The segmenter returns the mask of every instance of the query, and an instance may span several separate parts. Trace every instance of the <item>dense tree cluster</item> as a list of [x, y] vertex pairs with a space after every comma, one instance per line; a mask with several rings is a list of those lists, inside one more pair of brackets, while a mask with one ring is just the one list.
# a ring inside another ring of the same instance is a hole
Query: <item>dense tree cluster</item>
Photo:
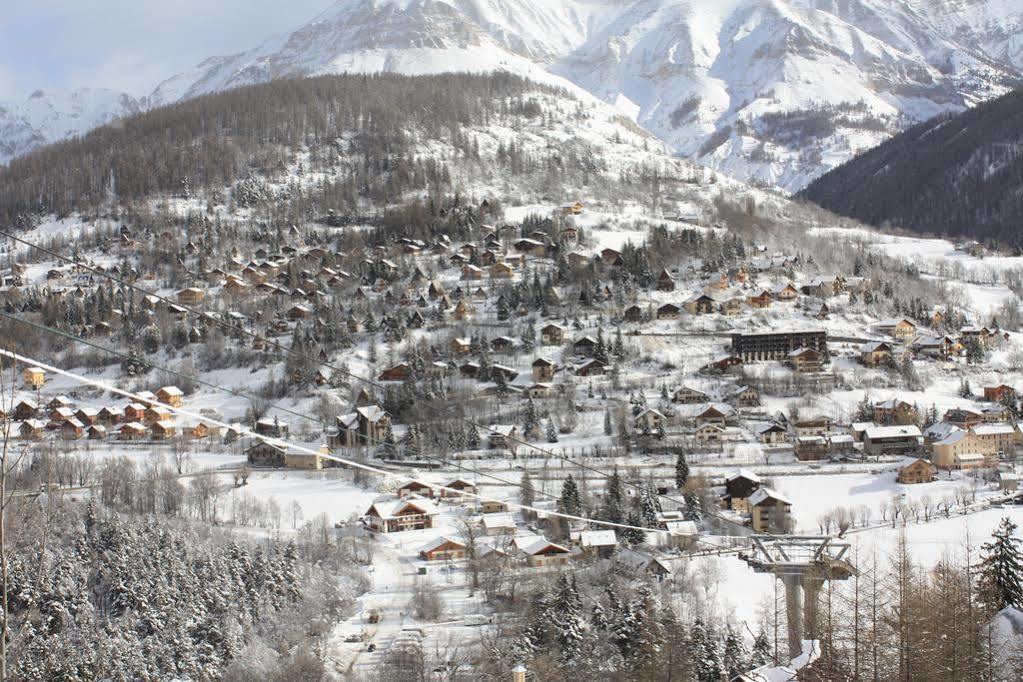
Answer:
[[[353, 592], [335, 578], [329, 580], [303, 558], [295, 544], [253, 544], [185, 525], [176, 525], [148, 516], [120, 516], [92, 504], [65, 507], [47, 534], [35, 528], [31, 548], [13, 555], [9, 574], [9, 672], [23, 680], [164, 679], [219, 679], [230, 664], [256, 643], [278, 660], [267, 673], [276, 676], [294, 662], [291, 647], [321, 633], [352, 605]], [[299, 668], [309, 664], [301, 654]]]

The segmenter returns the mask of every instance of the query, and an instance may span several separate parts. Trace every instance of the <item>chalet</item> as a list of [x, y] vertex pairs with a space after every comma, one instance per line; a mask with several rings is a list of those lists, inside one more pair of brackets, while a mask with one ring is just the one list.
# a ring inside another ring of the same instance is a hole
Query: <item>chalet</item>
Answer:
[[541, 567], [553, 565], [565, 565], [572, 559], [572, 551], [561, 545], [552, 542], [542, 537], [537, 537], [534, 541], [521, 547], [520, 551], [525, 558], [528, 566], [533, 567]]
[[489, 268], [489, 278], [497, 280], [505, 280], [514, 278], [515, 271], [513, 266], [507, 262], [502, 261], [496, 263]]
[[145, 425], [137, 421], [130, 421], [121, 425], [117, 432], [117, 439], [124, 441], [132, 441], [143, 440], [148, 436], [149, 432]]
[[770, 308], [774, 300], [773, 294], [765, 289], [754, 295], [747, 298], [747, 302], [752, 308], [759, 309], [763, 309]]
[[672, 394], [672, 402], [680, 404], [701, 404], [706, 403], [710, 400], [707, 394], [688, 386], [682, 386]]
[[611, 558], [617, 546], [617, 539], [614, 530], [590, 530], [571, 533], [572, 542], [577, 546], [584, 556], [607, 559]]
[[1015, 398], [1017, 394], [1016, 390], [1012, 386], [1002, 384], [995, 386], [983, 387], [984, 399], [991, 402], [1002, 402], [1009, 398]]
[[491, 349], [494, 353], [506, 355], [511, 353], [515, 350], [516, 343], [515, 339], [507, 336], [499, 336], [491, 340], [490, 345]]
[[456, 337], [451, 340], [450, 345], [451, 352], [456, 355], [465, 355], [470, 353], [472, 349], [472, 343], [470, 337]]
[[572, 245], [578, 243], [579, 237], [579, 231], [574, 227], [568, 226], [561, 229], [559, 236], [560, 241], [565, 244]]
[[667, 303], [656, 309], [656, 318], [659, 320], [674, 320], [679, 319], [681, 311], [680, 307], [671, 303]]
[[41, 440], [45, 433], [46, 424], [43, 420], [31, 419], [23, 420], [18, 428], [18, 435], [21, 440]]
[[465, 320], [471, 318], [476, 312], [475, 307], [469, 300], [463, 298], [456, 304], [452, 315], [455, 320]]
[[918, 458], [908, 464], [899, 468], [895, 482], [902, 484], [917, 484], [933, 482], [936, 478], [936, 467], [928, 461], [923, 459]]
[[82, 407], [75, 412], [74, 417], [79, 421], [86, 426], [92, 425], [94, 423], [98, 420], [99, 412], [96, 408]]
[[31, 399], [25, 398], [16, 403], [13, 410], [13, 417], [15, 420], [22, 421], [35, 418], [40, 412], [38, 404]]
[[917, 326], [910, 320], [903, 318], [894, 318], [881, 321], [875, 325], [875, 329], [879, 332], [900, 340], [905, 340], [910, 339], [917, 334]]
[[786, 497], [775, 491], [765, 487], [759, 487], [747, 500], [750, 511], [753, 530], [758, 533], [781, 533], [790, 532], [793, 525], [791, 515], [792, 502]]
[[302, 304], [296, 304], [287, 311], [287, 316], [289, 320], [295, 321], [309, 318], [312, 312], [310, 308]]
[[621, 548], [613, 557], [614, 563], [624, 568], [632, 575], [649, 575], [658, 581], [663, 581], [672, 574], [671, 565], [664, 560], [627, 548]]
[[108, 430], [104, 425], [94, 424], [88, 427], [86, 431], [86, 435], [89, 440], [106, 440], [108, 436]]
[[778, 301], [792, 301], [798, 298], [799, 292], [792, 283], [787, 283], [773, 289], [771, 293], [774, 299]]
[[513, 247], [519, 253], [536, 257], [545, 257], [547, 254], [547, 245], [543, 242], [535, 239], [527, 238], [523, 238], [514, 242]]
[[923, 439], [919, 428], [914, 425], [906, 425], [904, 426], [871, 426], [866, 429], [863, 436], [864, 450], [868, 455], [903, 454], [911, 454], [917, 452], [921, 448]]
[[49, 411], [49, 417], [52, 424], [59, 425], [66, 421], [75, 417], [75, 411], [69, 407], [59, 407]]
[[815, 461], [823, 459], [827, 456], [829, 450], [828, 439], [822, 436], [801, 436], [796, 438], [793, 448], [797, 460], [802, 461]]
[[493, 364], [490, 369], [491, 379], [492, 380], [496, 381], [499, 374], [506, 383], [512, 383], [518, 376], [518, 371], [512, 368], [498, 364]]
[[717, 305], [716, 299], [706, 294], [696, 294], [688, 299], [683, 303], [682, 308], [688, 313], [692, 315], [700, 315], [711, 314], [715, 312]]
[[673, 292], [675, 289], [675, 280], [666, 269], [663, 268], [657, 279], [657, 290], [664, 292]]
[[176, 429], [175, 424], [171, 421], [162, 420], [153, 422], [150, 426], [150, 433], [153, 440], [168, 440], [172, 438], [176, 435]]
[[692, 421], [697, 424], [703, 424], [707, 423], [716, 424], [723, 426], [733, 422], [737, 416], [736, 411], [733, 407], [725, 403], [711, 403], [694, 411]]
[[793, 428], [797, 436], [822, 436], [827, 434], [831, 429], [831, 418], [824, 416], [802, 418], [793, 423]]
[[760, 406], [760, 395], [758, 390], [751, 386], [740, 386], [733, 389], [727, 393], [727, 401], [732, 404], [747, 407]]
[[46, 373], [42, 368], [36, 367], [30, 367], [23, 370], [22, 375], [25, 387], [35, 391], [39, 389], [46, 383]]
[[560, 207], [561, 212], [566, 215], [578, 215], [582, 213], [584, 209], [584, 205], [578, 201], [567, 203]]
[[480, 268], [471, 264], [466, 264], [462, 266], [461, 273], [461, 280], [475, 281], [482, 280], [485, 272]]
[[477, 489], [476, 485], [463, 479], [454, 479], [445, 483], [439, 491], [440, 498], [456, 498], [474, 495]]
[[411, 367], [406, 363], [400, 363], [384, 370], [378, 375], [378, 380], [381, 381], [395, 382], [404, 381], [411, 375]]
[[765, 444], [782, 444], [788, 441], [788, 430], [776, 423], [772, 423], [759, 428], [756, 433], [758, 441]]
[[532, 377], [534, 381], [541, 382], [548, 382], [553, 380], [556, 372], [556, 364], [545, 358], [537, 358], [532, 364]]
[[725, 492], [721, 499], [724, 508], [739, 512], [745, 512], [749, 510], [747, 499], [762, 486], [763, 480], [755, 473], [745, 470], [740, 470], [725, 478]]
[[51, 411], [61, 407], [73, 407], [73, 401], [65, 395], [57, 395], [47, 402], [46, 408]]
[[85, 425], [73, 417], [62, 422], [60, 428], [61, 437], [65, 440], [76, 440], [82, 438], [85, 434]]
[[588, 377], [589, 376], [601, 376], [606, 372], [607, 364], [597, 359], [592, 359], [575, 368], [575, 374], [578, 376]]
[[373, 446], [384, 442], [391, 425], [390, 415], [383, 409], [376, 405], [356, 407], [355, 411], [358, 422], [358, 441], [360, 445]]
[[280, 439], [285, 439], [289, 437], [290, 429], [288, 424], [275, 417], [274, 419], [265, 418], [256, 421], [253, 430], [257, 435]]
[[866, 367], [876, 367], [891, 364], [893, 357], [893, 349], [891, 345], [886, 342], [868, 342], [859, 347], [860, 360]]
[[822, 367], [822, 357], [819, 352], [810, 348], [802, 348], [791, 351], [788, 355], [788, 363], [796, 372], [805, 373], [820, 372]]
[[573, 342], [573, 350], [575, 354], [588, 357], [592, 357], [597, 349], [597, 341], [589, 336], [584, 336]]
[[427, 498], [433, 498], [435, 494], [433, 486], [422, 482], [413, 480], [406, 483], [399, 487], [396, 493], [399, 498], [406, 498], [412, 496], [417, 496]]
[[182, 289], [176, 293], [176, 299], [179, 303], [186, 304], [196, 304], [202, 302], [205, 297], [205, 292], [201, 289], [193, 287]]
[[633, 427], [637, 430], [646, 433], [656, 432], [664, 426], [666, 421], [664, 415], [657, 410], [648, 407], [633, 419]]
[[514, 534], [517, 530], [517, 526], [511, 514], [505, 513], [483, 513], [481, 523], [484, 533], [489, 537]]
[[725, 432], [725, 428], [721, 425], [710, 423], [704, 423], [695, 429], [693, 435], [697, 442], [704, 443], [719, 443], [724, 440]]
[[744, 298], [737, 296], [731, 296], [723, 299], [718, 306], [718, 310], [722, 315], [729, 316], [737, 315], [741, 313], [745, 302]]
[[638, 305], [631, 305], [625, 309], [623, 317], [626, 322], [643, 322], [645, 315], [643, 308]]
[[389, 496], [385, 496], [373, 502], [365, 514], [364, 519], [368, 528], [373, 531], [387, 533], [432, 528], [433, 520], [436, 510], [432, 502], [418, 497], [412, 497], [404, 499]]
[[919, 415], [916, 407], [910, 403], [894, 398], [873, 404], [873, 421], [879, 424], [886, 425], [907, 425], [915, 423]]
[[144, 421], [148, 426], [162, 421], [169, 422], [173, 422], [173, 413], [168, 409], [160, 405], [152, 405], [147, 408], [144, 414]]
[[163, 404], [173, 407], [181, 407], [184, 394], [182, 390], [176, 386], [170, 385], [159, 388], [155, 393], [156, 399]]
[[[489, 497], [484, 499], [478, 500], [478, 509], [480, 513], [485, 515], [490, 514], [506, 513], [509, 509], [507, 501], [496, 497]], [[512, 525], [514, 529], [514, 521]]]
[[513, 425], [492, 425], [488, 427], [488, 447], [491, 449], [502, 449], [507, 450], [514, 455], [517, 447], [517, 427]]
[[216, 437], [219, 433], [219, 426], [202, 420], [197, 420], [181, 425], [181, 434], [184, 439], [193, 441]]
[[420, 560], [429, 561], [447, 561], [465, 559], [468, 553], [468, 547], [463, 543], [448, 537], [443, 536], [435, 539], [423, 546], [418, 552]]
[[620, 266], [623, 262], [621, 252], [610, 248], [604, 248], [600, 253], [601, 263], [605, 266]]
[[942, 420], [963, 429], [967, 429], [984, 421], [983, 416], [979, 411], [967, 408], [951, 408], [944, 413]]

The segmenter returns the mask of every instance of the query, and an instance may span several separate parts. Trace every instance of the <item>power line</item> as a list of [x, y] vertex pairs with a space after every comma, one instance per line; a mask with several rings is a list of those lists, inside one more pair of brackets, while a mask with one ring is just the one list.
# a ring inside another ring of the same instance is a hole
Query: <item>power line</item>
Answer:
[[[17, 323], [25, 324], [43, 332], [54, 334], [124, 359], [131, 359], [131, 356], [86, 340], [59, 329], [22, 319], [0, 310], [0, 315]], [[416, 453], [422, 458], [469, 472], [477, 476], [487, 478], [512, 487], [524, 488], [524, 484], [508, 480], [494, 474], [469, 467], [456, 460], [448, 460], [423, 453]], [[152, 363], [147, 363], [153, 368], [168, 372], [180, 377], [195, 381], [214, 390], [227, 392], [238, 397], [259, 397], [242, 391], [234, 390], [221, 385], [212, 383], [184, 373]], [[284, 411], [320, 424], [324, 426], [331, 426], [328, 422], [313, 416], [301, 414], [280, 405], [270, 404]], [[697, 538], [693, 541], [715, 549], [721, 549], [719, 545]], [[556, 495], [542, 491], [534, 490], [534, 493], [555, 500], [561, 499]], [[273, 440], [256, 433], [257, 438], [268, 441]], [[201, 417], [213, 423], [212, 419]], [[659, 529], [648, 529], [646, 531], [655, 531]], [[430, 483], [434, 487], [440, 487]]]
[[[122, 278], [114, 276], [104, 270], [63, 255], [53, 250], [33, 243], [1, 229], [0, 234], [16, 242], [38, 250], [58, 260], [90, 271], [102, 277], [179, 308], [199, 318], [208, 319], [214, 317], [157, 293], [152, 292]], [[276, 349], [286, 354], [291, 355], [368, 385], [379, 391], [386, 391], [386, 387], [374, 380], [355, 374], [349, 370], [337, 367], [331, 363], [284, 346], [275, 340], [265, 339], [247, 329], [230, 326], [226, 321], [214, 318], [215, 322], [231, 332], [237, 331], [244, 335], [271, 345]], [[577, 467], [581, 470], [596, 474], [606, 479], [611, 479], [609, 474], [589, 465], [584, 464], [564, 455], [557, 454], [554, 450], [541, 447], [520, 438], [509, 435], [508, 440], [531, 449], [548, 457], [553, 457]], [[704, 513], [746, 531], [746, 525], [711, 510], [703, 510]], [[453, 418], [479, 429], [489, 432], [489, 428], [467, 417], [457, 416]], [[668, 501], [677, 506], [686, 506], [685, 501], [654, 491], [655, 496]], [[623, 485], [643, 493], [643, 487], [623, 480]]]
[[[244, 427], [240, 427], [177, 407], [168, 405], [161, 405], [170, 412], [207, 422], [226, 429], [233, 429], [245, 435], [287, 448], [387, 477], [421, 484], [438, 490], [450, 492], [463, 497], [471, 497], [484, 501], [500, 502], [515, 508], [541, 514], [615, 528], [648, 532], [657, 530], [653, 529], [574, 515], [488, 497], [477, 493], [472, 493], [422, 480], [403, 474], [386, 470], [353, 460], [323, 453], [303, 445], [291, 443], [283, 439], [264, 436]], [[54, 366], [24, 355], [0, 348], [0, 355], [21, 363], [39, 367], [44, 370], [137, 401], [146, 402], [146, 398], [123, 389]]]

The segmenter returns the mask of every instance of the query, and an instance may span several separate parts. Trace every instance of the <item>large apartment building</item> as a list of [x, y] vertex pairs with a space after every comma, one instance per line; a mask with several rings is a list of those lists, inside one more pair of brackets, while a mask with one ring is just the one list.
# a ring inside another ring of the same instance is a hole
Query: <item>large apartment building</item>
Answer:
[[743, 333], [732, 334], [732, 354], [740, 358], [745, 362], [770, 361], [786, 361], [790, 353], [799, 349], [810, 349], [817, 352], [823, 357], [827, 355], [827, 332], [823, 330], [802, 331]]

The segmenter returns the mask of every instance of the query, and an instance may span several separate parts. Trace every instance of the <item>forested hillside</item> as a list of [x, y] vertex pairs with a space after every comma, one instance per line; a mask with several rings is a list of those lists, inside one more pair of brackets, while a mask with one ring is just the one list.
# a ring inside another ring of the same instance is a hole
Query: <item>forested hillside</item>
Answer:
[[958, 115], [942, 115], [915, 127], [819, 178], [799, 195], [833, 211], [876, 225], [894, 225], [920, 232], [960, 238], [997, 241], [1019, 247], [1023, 244], [1019, 228], [1023, 214], [1023, 90], [1018, 90]]
[[[352, 158], [320, 193], [341, 209], [352, 209], [360, 199], [385, 202], [408, 190], [448, 191], [452, 182], [445, 169], [416, 145], [423, 139], [442, 140], [467, 157], [480, 157], [479, 145], [462, 131], [469, 126], [511, 126], [520, 119], [543, 119], [544, 111], [532, 97], [539, 93], [568, 98], [565, 93], [506, 74], [479, 76], [461, 74], [418, 78], [392, 75], [328, 77], [279, 81], [204, 97], [148, 112], [93, 131], [84, 137], [47, 147], [0, 169], [0, 222], [28, 222], [33, 215], [92, 209], [109, 200], [130, 201], [172, 192], [183, 197], [199, 190], [228, 187], [237, 180], [283, 172], [302, 155], [300, 172], [313, 172]], [[518, 153], [514, 143], [496, 151], [497, 159], [511, 175], [542, 170]], [[261, 189], [247, 184], [234, 198], [241, 204], [257, 199]]]

